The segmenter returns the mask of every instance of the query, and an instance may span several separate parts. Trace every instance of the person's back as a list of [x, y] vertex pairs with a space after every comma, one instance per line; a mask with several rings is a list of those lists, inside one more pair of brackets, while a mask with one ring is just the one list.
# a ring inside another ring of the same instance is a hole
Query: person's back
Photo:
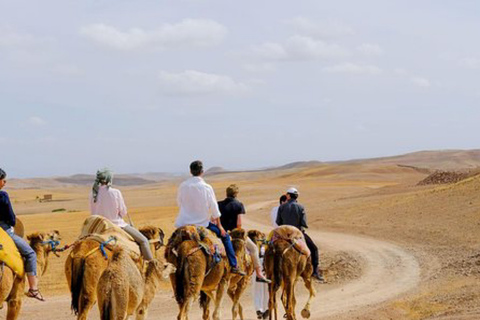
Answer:
[[200, 177], [194, 176], [183, 182], [179, 188], [177, 200], [180, 211], [175, 223], [175, 227], [181, 227], [187, 225], [194, 225], [208, 227], [210, 220], [210, 215], [216, 218], [218, 209], [217, 209], [212, 206], [216, 206], [216, 200], [211, 196], [214, 195], [212, 187], [208, 184]]
[[103, 216], [111, 221], [115, 224], [121, 227], [125, 227], [127, 224], [122, 217], [126, 215], [127, 210], [124, 204], [123, 196], [119, 190], [106, 185], [99, 186], [96, 202], [91, 194], [90, 201], [91, 215], [99, 215]]
[[284, 225], [289, 225], [297, 227], [299, 229], [308, 228], [306, 220], [305, 210], [303, 206], [296, 201], [296, 199], [291, 199], [279, 207], [276, 221], [279, 226]]
[[222, 225], [227, 231], [231, 231], [237, 227], [238, 215], [241, 214], [245, 214], [245, 210], [243, 204], [235, 198], [231, 197], [228, 197], [218, 203], [220, 212], [222, 214], [220, 218]]

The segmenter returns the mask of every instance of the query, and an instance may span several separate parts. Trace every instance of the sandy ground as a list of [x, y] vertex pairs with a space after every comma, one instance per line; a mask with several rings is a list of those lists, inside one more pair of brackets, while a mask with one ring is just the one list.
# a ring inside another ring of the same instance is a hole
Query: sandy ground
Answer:
[[[207, 177], [221, 200], [226, 186], [233, 182], [240, 186], [240, 198], [247, 206], [247, 227], [269, 231], [269, 213], [281, 193], [290, 185], [298, 187], [301, 193], [300, 200], [307, 208], [310, 228], [309, 233], [321, 249], [322, 267], [326, 272], [329, 284], [316, 284], [318, 294], [312, 307], [312, 319], [357, 320], [404, 319], [480, 319], [480, 219], [480, 178], [475, 178], [452, 185], [417, 187], [416, 183], [426, 177], [425, 173], [409, 168], [394, 166], [363, 165], [355, 163], [346, 165], [320, 165], [313, 167], [270, 172], [224, 174]], [[78, 234], [80, 225], [86, 216], [88, 187], [24, 189], [9, 190], [14, 202], [15, 209], [24, 222], [27, 231], [59, 229], [62, 234], [64, 243], [71, 243]], [[149, 186], [122, 188], [132, 216], [137, 225], [152, 224], [161, 226], [168, 235], [173, 231], [173, 223], [177, 210], [175, 206], [175, 194], [178, 181]], [[46, 303], [26, 300], [20, 319], [74, 319], [70, 312], [68, 291], [63, 272], [64, 256], [50, 259], [51, 265], [41, 280], [42, 290], [48, 299]], [[177, 308], [168, 282], [151, 305], [149, 319], [175, 319]], [[352, 264], [342, 264], [346, 271], [335, 276], [329, 273], [340, 252], [352, 257]], [[242, 299], [247, 319], [255, 319], [251, 294], [250, 288]], [[306, 293], [300, 281], [297, 288], [299, 310], [306, 301]], [[57, 202], [39, 203], [34, 198], [45, 193], [52, 193]], [[230, 319], [230, 303], [226, 297], [223, 307], [223, 319]], [[196, 304], [191, 314], [193, 319], [199, 319], [199, 309]], [[96, 307], [89, 319], [99, 319]], [[0, 319], [4, 319], [5, 311], [1, 310]], [[65, 211], [52, 213], [59, 208]]]

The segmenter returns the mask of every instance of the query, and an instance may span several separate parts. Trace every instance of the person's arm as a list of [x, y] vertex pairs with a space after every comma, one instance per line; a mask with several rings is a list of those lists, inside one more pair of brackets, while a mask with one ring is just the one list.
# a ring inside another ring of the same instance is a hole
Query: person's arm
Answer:
[[221, 233], [222, 237], [224, 237], [228, 234], [227, 233], [223, 227], [221, 223], [219, 216], [218, 218], [212, 218], [214, 224], [216, 224], [219, 229]]
[[121, 192], [118, 190], [117, 189], [118, 193], [118, 213], [120, 217], [123, 217], [127, 215], [127, 208], [123, 197]]
[[300, 206], [301, 222], [301, 227], [308, 228], [306, 214], [305, 210], [303, 206]]
[[240, 203], [239, 206], [239, 214], [237, 216], [237, 223], [236, 227], [238, 228], [242, 228], [242, 215], [246, 214], [246, 212], [243, 203]]
[[8, 194], [5, 192], [1, 192], [0, 197], [0, 206], [3, 210], [2, 209], [3, 212], [1, 218], [4, 221], [9, 225], [14, 227], [16, 223], [16, 219]]
[[242, 228], [242, 214], [238, 214], [237, 217], [237, 223], [236, 227], [238, 228]]
[[216, 199], [215, 194], [212, 187], [211, 189], [210, 185], [207, 192], [207, 194], [208, 200], [207, 198], [208, 203], [208, 207], [212, 217], [214, 219], [220, 218], [221, 214], [219, 208], [218, 203]]

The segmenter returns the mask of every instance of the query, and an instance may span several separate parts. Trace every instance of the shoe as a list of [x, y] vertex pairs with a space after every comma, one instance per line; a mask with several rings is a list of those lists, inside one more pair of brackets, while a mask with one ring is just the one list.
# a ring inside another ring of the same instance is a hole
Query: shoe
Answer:
[[269, 317], [269, 311], [268, 310], [264, 312], [263, 315], [263, 319], [268, 319]]
[[257, 319], [263, 319], [263, 315], [262, 311], [258, 310], [256, 311]]
[[256, 278], [256, 282], [259, 282], [268, 284], [272, 283], [270, 282], [272, 281], [266, 278], [262, 278], [257, 276]]
[[232, 267], [231, 269], [231, 273], [236, 274], [243, 276], [246, 276], [246, 273], [242, 271], [237, 267]]
[[324, 275], [322, 275], [317, 272], [316, 272], [312, 274], [312, 278], [316, 280], [321, 283], [326, 283], [326, 281], [323, 276]]

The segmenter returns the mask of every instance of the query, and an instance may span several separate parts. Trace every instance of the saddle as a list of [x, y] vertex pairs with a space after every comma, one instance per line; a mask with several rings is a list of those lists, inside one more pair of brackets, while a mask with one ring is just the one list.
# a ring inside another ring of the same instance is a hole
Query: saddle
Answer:
[[85, 220], [83, 224], [80, 236], [80, 239], [89, 239], [97, 241], [100, 243], [107, 243], [112, 237], [116, 239], [107, 245], [107, 247], [112, 248], [116, 245], [140, 257], [140, 249], [138, 245], [132, 237], [122, 229], [114, 224], [109, 220], [101, 216], [96, 215], [92, 215]]
[[221, 257], [226, 257], [226, 252], [221, 239], [216, 236], [217, 235], [205, 227], [189, 225], [176, 229], [169, 240], [167, 247], [172, 251], [176, 252], [179, 246], [183, 241], [190, 240], [194, 241], [198, 244], [198, 248], [202, 250], [206, 254], [209, 256], [213, 256], [217, 255]]
[[13, 240], [7, 233], [7, 232], [0, 228], [0, 261], [9, 267], [17, 276], [22, 277], [24, 276], [24, 263], [22, 258]]
[[274, 243], [279, 240], [283, 240], [288, 242], [298, 251], [302, 254], [309, 257], [311, 253], [306, 243], [303, 233], [296, 227], [287, 225], [282, 226], [278, 227], [271, 231], [268, 237], [268, 242]]

